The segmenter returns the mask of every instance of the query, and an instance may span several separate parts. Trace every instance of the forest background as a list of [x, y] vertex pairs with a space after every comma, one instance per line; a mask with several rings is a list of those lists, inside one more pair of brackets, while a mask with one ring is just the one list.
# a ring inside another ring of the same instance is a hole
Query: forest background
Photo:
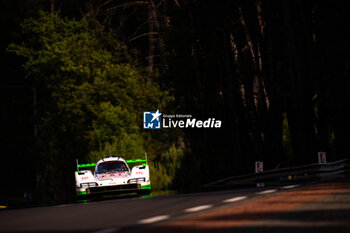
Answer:
[[[105, 0], [0, 0], [1, 35], [0, 40], [0, 125], [1, 161], [0, 174], [1, 188], [0, 197], [23, 198], [23, 192], [30, 192], [35, 200], [40, 202], [71, 200], [74, 196], [74, 179], [75, 161], [93, 162], [107, 154], [115, 154], [127, 158], [141, 158], [147, 152], [151, 167], [152, 188], [156, 190], [192, 190], [201, 185], [224, 177], [254, 172], [254, 161], [263, 160], [265, 169], [293, 166], [317, 162], [317, 151], [326, 151], [328, 162], [349, 157], [350, 97], [350, 9], [344, 0], [327, 1], [283, 0], [278, 1], [258, 0], [205, 1], [193, 0], [147, 0], [141, 1]], [[221, 129], [176, 129], [144, 130], [142, 123], [143, 111], [157, 111], [169, 114], [190, 114], [199, 119], [214, 117], [222, 121]]]

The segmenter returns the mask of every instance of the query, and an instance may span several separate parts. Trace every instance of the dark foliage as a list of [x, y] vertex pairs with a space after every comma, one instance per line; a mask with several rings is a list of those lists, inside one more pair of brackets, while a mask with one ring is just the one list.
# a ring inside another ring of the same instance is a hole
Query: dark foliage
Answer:
[[[182, 113], [191, 114], [200, 120], [214, 117], [222, 121], [222, 129], [207, 129], [161, 130], [156, 132], [142, 131], [141, 124], [134, 131], [143, 143], [141, 147], [153, 154], [154, 169], [159, 171], [155, 177], [163, 182], [158, 188], [190, 189], [197, 185], [227, 176], [253, 172], [255, 160], [264, 160], [265, 169], [272, 169], [281, 164], [285, 166], [298, 165], [317, 162], [317, 151], [326, 151], [329, 162], [349, 156], [348, 133], [350, 129], [350, 30], [350, 9], [345, 0], [337, 0], [332, 2], [295, 0], [270, 1], [264, 0], [205, 1], [187, 0], [174, 0], [116, 1], [104, 0], [42, 1], [38, 0], [12, 1], [1, 0], [0, 4], [2, 36], [0, 40], [1, 78], [0, 86], [1, 128], [0, 136], [1, 148], [1, 182], [6, 189], [1, 190], [0, 196], [22, 196], [24, 191], [34, 191], [37, 187], [38, 169], [37, 164], [42, 164], [42, 147], [38, 141], [38, 129], [41, 118], [51, 106], [36, 108], [36, 104], [44, 100], [37, 97], [49, 96], [44, 84], [36, 85], [23, 68], [26, 59], [6, 51], [10, 43], [20, 44], [27, 39], [21, 32], [20, 23], [29, 17], [37, 18], [40, 10], [57, 14], [62, 18], [86, 20], [92, 29], [100, 28], [93, 32], [104, 36], [100, 41], [106, 51], [113, 51], [114, 43], [121, 43], [125, 48], [122, 53], [114, 54], [114, 58], [120, 58], [138, 72], [138, 78], [143, 78], [146, 84], [166, 91], [175, 100], [164, 105], [163, 113]], [[62, 153], [74, 146], [61, 140]], [[71, 166], [61, 165], [62, 173], [71, 174]], [[60, 188], [68, 190], [69, 182], [61, 182]], [[77, 132], [73, 133], [71, 142], [80, 140]], [[143, 111], [141, 104], [130, 101], [139, 107], [133, 111]], [[70, 154], [63, 162], [70, 161], [74, 155]], [[58, 132], [50, 138], [60, 140]], [[87, 149], [83, 157], [87, 158], [91, 150]], [[83, 151], [76, 148], [71, 151]]]

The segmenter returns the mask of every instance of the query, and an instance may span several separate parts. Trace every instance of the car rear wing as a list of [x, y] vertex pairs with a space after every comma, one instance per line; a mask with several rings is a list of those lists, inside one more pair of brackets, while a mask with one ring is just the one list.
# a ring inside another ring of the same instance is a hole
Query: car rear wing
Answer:
[[76, 159], [77, 170], [78, 172], [80, 168], [82, 168], [95, 167], [96, 165], [96, 163], [90, 163], [80, 164], [78, 163], [78, 159]]
[[[134, 159], [126, 160], [126, 163], [129, 164], [138, 163], [142, 163], [143, 168], [144, 167], [148, 165], [147, 157], [147, 153], [145, 153], [145, 159]], [[78, 159], [76, 159], [77, 171], [79, 171], [79, 168], [82, 168], [95, 167], [97, 163], [90, 163], [80, 164], [78, 163]]]
[[134, 159], [130, 160], [126, 160], [126, 161], [128, 164], [133, 163], [142, 163], [146, 162], [147, 164], [147, 160], [145, 159]]
[[145, 167], [148, 165], [147, 160], [145, 159], [135, 159], [133, 160], [126, 160], [126, 161], [128, 165], [136, 163], [142, 163], [142, 166]]
[[147, 153], [145, 153], [145, 159], [136, 159], [126, 160], [126, 163], [129, 164], [138, 163], [142, 163], [143, 168], [144, 167], [148, 165], [147, 157]]

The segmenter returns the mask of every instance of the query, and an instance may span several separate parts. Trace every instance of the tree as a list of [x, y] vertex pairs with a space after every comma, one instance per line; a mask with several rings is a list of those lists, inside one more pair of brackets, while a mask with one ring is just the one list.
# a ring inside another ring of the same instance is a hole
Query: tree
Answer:
[[40, 17], [36, 19], [31, 18], [24, 21], [22, 28], [27, 40], [20, 44], [11, 44], [8, 50], [26, 58], [24, 66], [28, 78], [32, 80], [38, 88], [38, 125], [39, 129], [37, 142], [39, 154], [37, 158], [37, 181], [39, 185], [38, 190], [58, 200], [66, 198], [68, 187], [73, 187], [72, 171], [75, 163], [75, 158], [87, 161], [94, 161], [108, 154], [113, 153], [123, 156], [127, 159], [131, 156], [143, 155], [146, 151], [143, 136], [140, 131], [142, 119], [142, 112], [146, 109], [157, 109], [163, 107], [171, 99], [155, 83], [147, 84], [146, 79], [140, 72], [127, 62], [126, 56], [127, 50], [126, 46], [117, 40], [113, 39], [113, 32], [106, 30], [95, 22], [91, 23], [86, 18], [79, 21], [62, 18], [58, 15], [41, 12]]

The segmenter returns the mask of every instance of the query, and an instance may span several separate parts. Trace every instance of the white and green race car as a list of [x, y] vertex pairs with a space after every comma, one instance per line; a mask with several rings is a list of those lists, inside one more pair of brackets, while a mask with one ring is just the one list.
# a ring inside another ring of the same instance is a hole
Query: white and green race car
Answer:
[[[92, 195], [92, 194], [127, 193], [137, 192], [138, 193], [150, 193], [151, 189], [149, 166], [147, 163], [147, 159], [124, 160], [123, 158], [112, 155], [101, 159], [96, 163], [79, 164], [77, 160], [77, 171], [75, 171], [76, 191], [77, 196]], [[88, 170], [87, 168], [95, 167], [95, 171]], [[130, 170], [129, 166], [134, 165]]]

